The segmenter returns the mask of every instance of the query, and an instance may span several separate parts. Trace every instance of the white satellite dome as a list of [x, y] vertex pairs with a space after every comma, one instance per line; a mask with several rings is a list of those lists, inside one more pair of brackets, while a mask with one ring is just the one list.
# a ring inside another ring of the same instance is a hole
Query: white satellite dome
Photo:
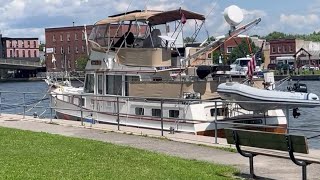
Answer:
[[224, 17], [228, 24], [230, 24], [232, 26], [236, 26], [240, 24], [243, 20], [244, 19], [244, 15], [242, 11], [239, 7], [235, 5], [232, 5], [228, 7], [224, 10]]

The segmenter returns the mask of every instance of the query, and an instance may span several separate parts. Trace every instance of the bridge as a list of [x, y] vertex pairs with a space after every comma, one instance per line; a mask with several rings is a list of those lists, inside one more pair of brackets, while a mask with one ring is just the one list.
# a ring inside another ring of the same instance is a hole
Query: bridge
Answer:
[[40, 62], [24, 60], [16, 59], [6, 59], [0, 58], [0, 69], [12, 69], [17, 70], [15, 69], [24, 70], [35, 70], [43, 67]]

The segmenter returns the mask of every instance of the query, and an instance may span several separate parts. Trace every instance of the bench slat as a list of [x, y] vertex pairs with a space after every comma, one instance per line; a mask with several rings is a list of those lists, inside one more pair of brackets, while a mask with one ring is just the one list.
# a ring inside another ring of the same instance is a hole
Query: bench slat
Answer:
[[[238, 135], [239, 141], [239, 145], [260, 148], [270, 149], [282, 151], [288, 151], [288, 149], [286, 140], [286, 136], [285, 134], [281, 134], [259, 131], [246, 130], [238, 129], [227, 129], [226, 127], [225, 132], [228, 144], [234, 144], [233, 133], [233, 131], [236, 131]], [[308, 148], [306, 139], [304, 136], [294, 135], [290, 135], [291, 142], [292, 144], [293, 152], [308, 154]]]

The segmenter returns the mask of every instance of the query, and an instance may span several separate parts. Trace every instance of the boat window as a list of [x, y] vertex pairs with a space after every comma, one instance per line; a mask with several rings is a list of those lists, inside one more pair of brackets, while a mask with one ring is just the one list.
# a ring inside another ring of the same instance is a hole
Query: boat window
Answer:
[[153, 77], [153, 81], [162, 81], [162, 77]]
[[87, 74], [86, 76], [85, 85], [84, 92], [87, 93], [94, 93], [94, 74]]
[[122, 95], [122, 75], [106, 75], [106, 94], [113, 95]]
[[[217, 111], [217, 116], [223, 116], [224, 114], [224, 109], [218, 108]], [[210, 109], [210, 113], [213, 118], [215, 115], [215, 109]]]
[[172, 118], [178, 118], [179, 116], [179, 110], [169, 110], [169, 117]]
[[135, 110], [135, 114], [138, 115], [144, 115], [144, 108], [136, 107]]
[[98, 75], [98, 94], [103, 94], [103, 75]]
[[157, 117], [161, 117], [161, 109], [152, 109], [152, 116]]

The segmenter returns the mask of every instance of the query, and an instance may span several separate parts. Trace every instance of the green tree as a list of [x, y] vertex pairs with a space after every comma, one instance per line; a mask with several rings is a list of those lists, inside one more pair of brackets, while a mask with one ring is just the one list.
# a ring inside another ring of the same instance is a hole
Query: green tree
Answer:
[[229, 61], [230, 65], [232, 63], [238, 58], [246, 57], [246, 56], [251, 54], [252, 53], [256, 53], [259, 49], [249, 38], [249, 42], [251, 45], [252, 52], [250, 52], [249, 43], [248, 45], [247, 40], [243, 39], [239, 45], [233, 49], [229, 57]]
[[41, 43], [40, 43], [39, 47], [39, 51], [43, 51], [45, 46], [45, 44]]
[[220, 52], [218, 51], [213, 51], [212, 54], [212, 59], [214, 64], [219, 64], [219, 60]]
[[89, 57], [86, 55], [84, 55], [80, 57], [76, 60], [76, 68], [77, 70], [84, 71], [85, 68], [88, 61], [89, 61]]
[[184, 39], [184, 43], [188, 43], [195, 42], [195, 38], [193, 37], [187, 37], [185, 38]]

